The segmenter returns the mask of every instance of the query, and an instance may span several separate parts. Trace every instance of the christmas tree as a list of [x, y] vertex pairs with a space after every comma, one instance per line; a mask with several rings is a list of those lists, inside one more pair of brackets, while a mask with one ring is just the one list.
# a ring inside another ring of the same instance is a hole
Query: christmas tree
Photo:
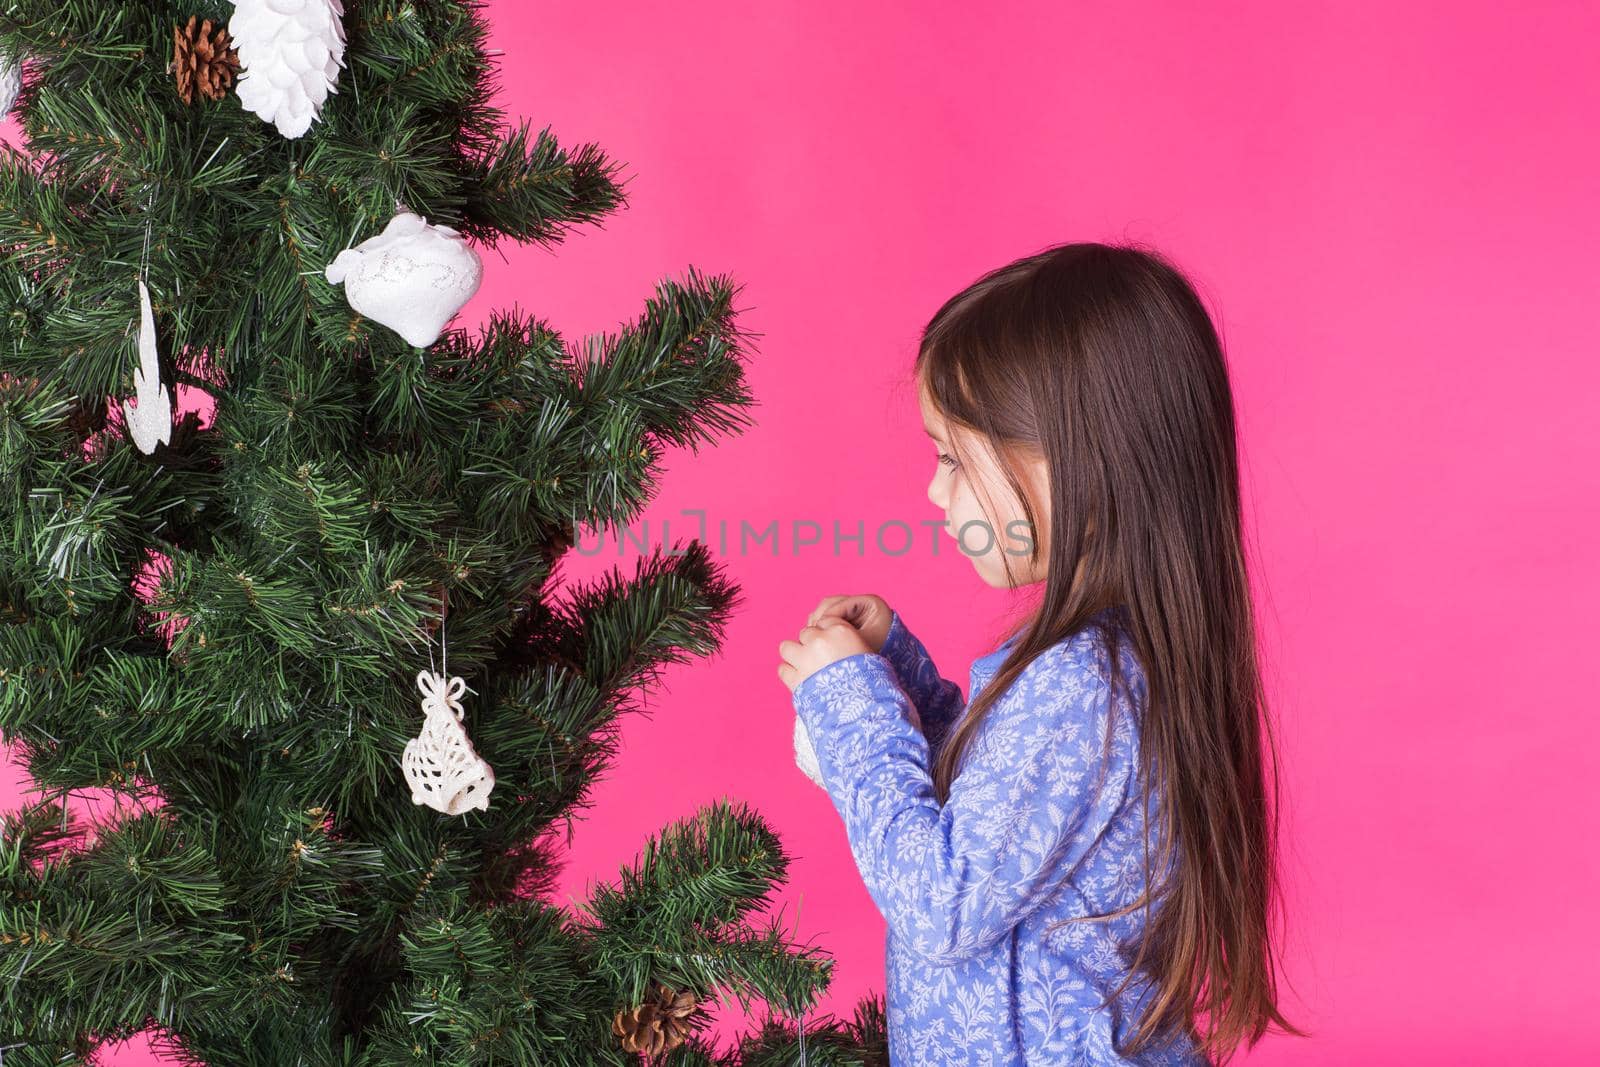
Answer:
[[[149, 1030], [170, 1054], [213, 1065], [342, 1064], [883, 1063], [883, 1015], [870, 997], [849, 1021], [805, 1017], [827, 986], [830, 961], [758, 913], [787, 873], [782, 843], [752, 810], [720, 800], [645, 842], [637, 862], [575, 910], [548, 901], [560, 862], [559, 835], [614, 752], [620, 719], [665, 664], [711, 655], [740, 596], [697, 541], [659, 549], [589, 585], [563, 585], [554, 572], [581, 527], [625, 526], [646, 505], [665, 450], [698, 447], [748, 425], [736, 286], [724, 276], [661, 282], [639, 318], [616, 333], [570, 345], [541, 319], [498, 310], [476, 332], [446, 326], [480, 282], [479, 248], [505, 240], [550, 244], [625, 204], [617, 166], [592, 144], [574, 148], [496, 111], [482, 5], [458, 2], [17, 0], [0, 12], [0, 79], [27, 146], [0, 152], [0, 240], [8, 260], [0, 325], [0, 729], [43, 794], [0, 824], [0, 1054], [7, 1065], [88, 1061], [98, 1043]], [[704, 1036], [711, 997], [767, 1007], [759, 1029], [720, 1054]], [[141, 810], [106, 826], [84, 826], [61, 801], [85, 789], [112, 789]]]

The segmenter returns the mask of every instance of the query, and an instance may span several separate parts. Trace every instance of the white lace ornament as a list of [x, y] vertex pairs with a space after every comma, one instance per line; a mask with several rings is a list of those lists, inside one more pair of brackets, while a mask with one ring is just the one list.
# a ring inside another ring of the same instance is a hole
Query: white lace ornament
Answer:
[[243, 107], [275, 125], [281, 135], [291, 139], [302, 136], [318, 116], [327, 96], [335, 90], [346, 45], [342, 0], [237, 0], [227, 28], [237, 50], [241, 68], [234, 88]]
[[417, 674], [417, 684], [423, 695], [424, 724], [420, 735], [406, 743], [401, 763], [415, 804], [425, 804], [445, 814], [457, 815], [473, 809], [487, 810], [494, 779], [493, 769], [474, 750], [462, 722], [464, 713], [458, 699], [465, 689], [463, 678], [453, 677], [446, 683], [443, 676], [424, 668]]
[[[793, 738], [796, 765], [818, 786], [826, 789], [821, 776], [819, 762], [809, 732], [798, 713], [795, 718]], [[909, 709], [909, 718], [915, 728], [921, 731], [922, 727], [920, 715], [913, 705]]]
[[421, 348], [432, 344], [450, 321], [474, 294], [482, 281], [482, 265], [478, 256], [456, 230], [446, 225], [431, 225], [413, 212], [402, 210], [391, 219], [382, 233], [342, 252], [324, 269], [327, 280], [333, 284], [343, 283], [347, 300], [353, 310], [397, 332], [410, 344]]
[[146, 454], [152, 453], [157, 442], [170, 444], [172, 403], [169, 390], [161, 381], [150, 298], [144, 280], [138, 282], [140, 298], [140, 325], [137, 343], [140, 365], [134, 376], [136, 407], [123, 400], [122, 405], [129, 435], [140, 451]]
[[794, 732], [794, 745], [796, 765], [817, 785], [824, 788], [817, 757], [808, 732], [802, 719], [796, 714]]

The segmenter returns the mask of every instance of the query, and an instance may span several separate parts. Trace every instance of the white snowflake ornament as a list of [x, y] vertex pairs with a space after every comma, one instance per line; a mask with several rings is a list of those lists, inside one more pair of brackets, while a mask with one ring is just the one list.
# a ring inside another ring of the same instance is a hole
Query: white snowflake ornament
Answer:
[[477, 290], [482, 280], [482, 261], [455, 229], [444, 225], [431, 225], [413, 212], [402, 210], [391, 219], [382, 233], [340, 253], [324, 270], [330, 284], [343, 284], [351, 309], [392, 329], [415, 347], [428, 347]]
[[345, 37], [342, 0], [237, 0], [227, 28], [239, 55], [240, 71], [234, 87], [243, 107], [275, 125], [281, 135], [291, 139], [304, 135], [318, 116], [328, 95], [335, 92], [340, 69], [344, 67]]
[[458, 815], [473, 809], [486, 810], [494, 783], [493, 769], [474, 751], [462, 722], [464, 712], [459, 702], [466, 683], [459, 677], [445, 678], [425, 668], [417, 674], [417, 684], [423, 695], [424, 725], [420, 735], [406, 744], [401, 762], [415, 804], [425, 804], [445, 814]]
[[122, 405], [129, 436], [142, 453], [151, 454], [157, 442], [170, 444], [172, 403], [170, 392], [161, 381], [151, 303], [145, 283], [141, 278], [138, 283], [140, 298], [140, 324], [137, 343], [140, 365], [134, 376], [136, 407], [123, 400]]

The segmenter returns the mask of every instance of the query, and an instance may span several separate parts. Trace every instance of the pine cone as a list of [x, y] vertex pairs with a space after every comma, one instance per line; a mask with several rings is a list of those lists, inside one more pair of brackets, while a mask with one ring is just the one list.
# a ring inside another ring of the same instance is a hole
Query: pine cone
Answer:
[[564, 523], [545, 540], [541, 547], [541, 554], [547, 566], [553, 567], [556, 561], [575, 544], [575, 524], [569, 521]]
[[178, 95], [186, 105], [192, 105], [195, 89], [211, 101], [220, 100], [232, 84], [240, 63], [236, 50], [231, 45], [227, 27], [214, 27], [210, 19], [205, 19], [196, 29], [196, 16], [191, 15], [185, 26], [174, 25], [174, 57], [170, 69], [176, 74]]
[[621, 1041], [623, 1051], [644, 1053], [648, 1061], [672, 1051], [686, 1040], [694, 1027], [687, 1021], [697, 1004], [693, 991], [688, 989], [676, 993], [656, 982], [654, 996], [638, 1008], [618, 1011], [614, 1019], [612, 1031]]

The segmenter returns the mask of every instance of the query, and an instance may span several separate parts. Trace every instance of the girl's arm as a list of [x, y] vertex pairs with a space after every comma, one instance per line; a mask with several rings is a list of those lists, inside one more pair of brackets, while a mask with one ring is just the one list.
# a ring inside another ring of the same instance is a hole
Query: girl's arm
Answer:
[[956, 963], [992, 946], [1052, 895], [1105, 830], [1126, 794], [1135, 759], [1129, 714], [1119, 712], [1110, 765], [1100, 789], [1095, 788], [1109, 717], [1109, 690], [1086, 659], [1088, 652], [1068, 641], [1041, 654], [994, 706], [942, 808], [936, 803], [929, 771], [929, 746], [910, 722], [911, 704], [884, 655], [863, 652], [835, 661], [801, 679], [791, 696], [814, 742], [823, 784], [843, 820], [854, 859], [870, 893], [895, 938], [936, 966]]
[[940, 750], [951, 726], [965, 707], [965, 699], [957, 683], [941, 677], [925, 647], [908, 629], [899, 613], [892, 611], [890, 625], [880, 651], [892, 666], [904, 692], [916, 709], [930, 750], [930, 766]]

